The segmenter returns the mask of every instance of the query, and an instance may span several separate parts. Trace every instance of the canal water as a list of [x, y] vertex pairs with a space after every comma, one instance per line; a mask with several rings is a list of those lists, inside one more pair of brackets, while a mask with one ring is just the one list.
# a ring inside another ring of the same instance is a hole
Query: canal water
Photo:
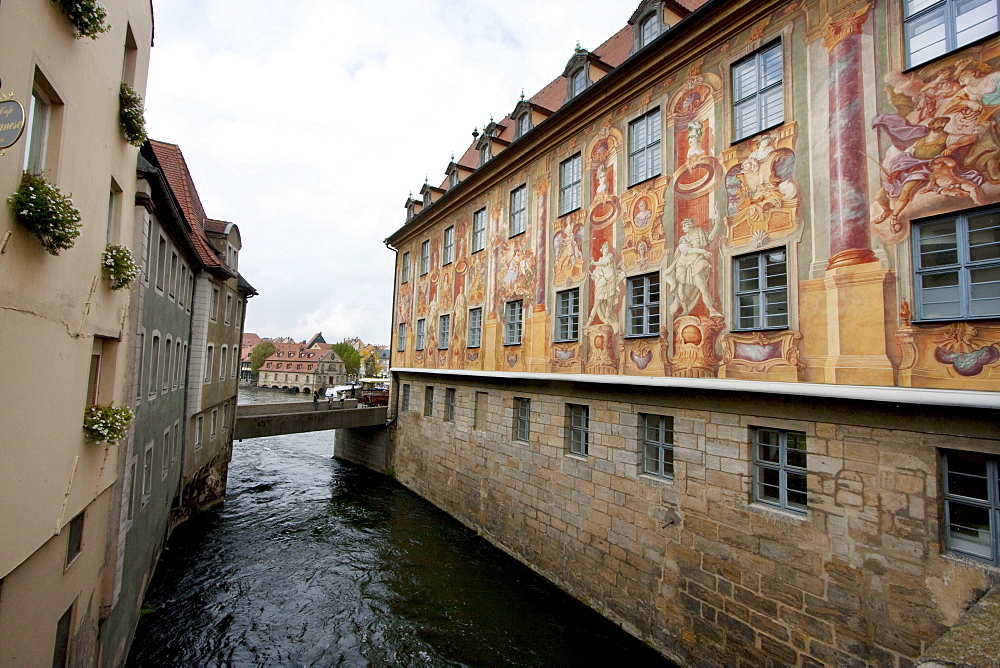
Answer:
[[[389, 478], [332, 458], [333, 432], [250, 439], [235, 444], [226, 504], [195, 516], [173, 533], [150, 585], [128, 663], [136, 666], [246, 664], [262, 665], [437, 666], [672, 666], [644, 645]], [[300, 399], [304, 397], [263, 391], [241, 392], [241, 404]]]

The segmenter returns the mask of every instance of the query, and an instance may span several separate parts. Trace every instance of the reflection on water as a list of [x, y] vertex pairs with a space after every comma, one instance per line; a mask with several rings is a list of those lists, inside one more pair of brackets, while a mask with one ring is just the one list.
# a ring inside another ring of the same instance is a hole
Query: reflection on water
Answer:
[[[434, 507], [387, 478], [358, 467], [331, 459], [333, 432], [251, 439], [236, 444], [230, 472], [228, 499], [224, 507], [195, 516], [174, 533], [147, 594], [148, 613], [142, 617], [128, 662], [133, 665], [234, 663], [330, 665], [668, 665], [654, 652], [490, 545]], [[264, 392], [240, 402], [302, 400], [306, 396]]]

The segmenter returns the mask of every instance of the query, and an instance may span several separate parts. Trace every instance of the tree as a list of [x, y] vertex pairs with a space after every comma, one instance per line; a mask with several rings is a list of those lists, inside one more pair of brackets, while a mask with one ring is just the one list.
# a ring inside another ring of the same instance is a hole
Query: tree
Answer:
[[271, 356], [277, 351], [272, 341], [268, 340], [263, 340], [252, 349], [250, 357], [251, 361], [251, 372], [256, 373], [262, 365], [266, 358]]
[[337, 354], [345, 365], [345, 370], [348, 375], [358, 375], [360, 370], [360, 357], [358, 352], [349, 344], [345, 342], [333, 344], [332, 348]]

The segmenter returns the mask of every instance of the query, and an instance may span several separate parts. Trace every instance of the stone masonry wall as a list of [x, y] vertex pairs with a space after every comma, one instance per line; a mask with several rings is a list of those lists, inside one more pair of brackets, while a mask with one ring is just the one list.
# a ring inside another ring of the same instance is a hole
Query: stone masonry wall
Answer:
[[[400, 378], [411, 386], [409, 410], [399, 413], [390, 454], [395, 478], [674, 660], [687, 664], [853, 665], [907, 666], [1000, 578], [995, 568], [942, 553], [939, 447], [1000, 453], [995, 414], [972, 416], [926, 407], [867, 406], [827, 400], [821, 402], [759, 396], [615, 388], [614, 394], [581, 384], [475, 385], [453, 378]], [[805, 432], [807, 440], [808, 513], [803, 516], [753, 502], [751, 427], [767, 427]], [[672, 481], [641, 474], [640, 413], [673, 416], [675, 476]], [[566, 402], [590, 406], [589, 456], [568, 455]], [[531, 434], [527, 443], [512, 440], [513, 398], [531, 399]], [[483, 429], [474, 428], [475, 392], [488, 392]], [[454, 422], [445, 421], [445, 388], [457, 389]], [[424, 417], [424, 387], [435, 386], [433, 416]]]

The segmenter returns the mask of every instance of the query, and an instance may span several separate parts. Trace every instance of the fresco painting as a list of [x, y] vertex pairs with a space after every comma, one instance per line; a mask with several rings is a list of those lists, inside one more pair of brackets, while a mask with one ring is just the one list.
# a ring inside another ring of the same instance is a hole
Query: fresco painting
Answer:
[[[880, 5], [853, 3], [829, 15], [807, 17], [800, 5], [785, 8], [774, 24], [784, 25], [790, 59], [802, 54], [800, 32], [824, 47], [815, 51], [815, 69], [831, 78], [828, 105], [814, 105], [788, 82], [786, 122], [737, 143], [727, 143], [732, 110], [721, 72], [731, 64], [733, 51], [779, 35], [769, 19], [712, 51], [711, 59], [666, 76], [522, 172], [489, 193], [486, 251], [468, 253], [471, 210], [456, 216], [456, 263], [440, 268], [440, 240], [431, 234], [431, 272], [399, 288], [397, 318], [426, 320], [425, 350], [405, 353], [414, 365], [458, 368], [737, 378], [792, 382], [842, 382], [836, 355], [829, 351], [829, 304], [855, 304], [855, 313], [887, 311], [899, 294], [898, 328], [884, 351], [877, 350], [901, 386], [1000, 389], [1000, 324], [996, 322], [917, 324], [910, 321], [911, 276], [890, 273], [892, 263], [874, 253], [871, 236], [891, 246], [908, 242], [910, 220], [1000, 201], [1000, 40], [985, 42], [906, 73], [899, 69], [878, 75], [886, 84], [874, 117], [866, 117], [865, 90], [857, 73], [866, 66], [860, 46], [886, 12]], [[760, 331], [733, 331], [731, 257], [771, 248], [787, 250], [791, 280], [789, 328]], [[628, 188], [628, 122], [659, 105], [664, 131], [663, 174]], [[627, 278], [655, 272], [660, 276], [659, 336], [626, 337]], [[556, 218], [554, 165], [579, 149], [583, 155], [583, 209]], [[579, 340], [554, 342], [554, 293], [571, 288], [580, 288]], [[523, 182], [531, 188], [527, 234], [507, 238], [508, 192]], [[810, 205], [800, 187], [811, 179], [843, 184], [819, 219], [807, 227]], [[504, 303], [523, 299], [523, 344], [503, 346]], [[467, 349], [468, 309], [483, 305], [483, 347]], [[830, 138], [829, 154], [802, 154], [797, 142], [808, 126], [811, 136]], [[853, 276], [874, 276], [856, 284], [886, 286], [853, 292], [828, 277], [849, 266]], [[438, 315], [452, 313], [448, 350], [437, 351]], [[810, 240], [799, 237], [825, 224], [829, 234]], [[844, 325], [864, 338], [864, 323]], [[862, 147], [876, 145], [877, 155], [868, 155]], [[408, 250], [419, 258], [419, 241]]]
[[1000, 201], [1000, 127], [997, 122], [1000, 107], [1000, 48], [996, 43], [971, 49], [911, 72], [893, 71], [885, 76], [886, 101], [893, 111], [877, 115], [870, 124], [879, 134], [882, 152], [878, 160], [881, 188], [871, 207], [871, 226], [886, 243], [898, 243], [907, 237], [910, 220], [951, 210]]

